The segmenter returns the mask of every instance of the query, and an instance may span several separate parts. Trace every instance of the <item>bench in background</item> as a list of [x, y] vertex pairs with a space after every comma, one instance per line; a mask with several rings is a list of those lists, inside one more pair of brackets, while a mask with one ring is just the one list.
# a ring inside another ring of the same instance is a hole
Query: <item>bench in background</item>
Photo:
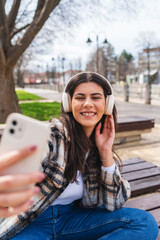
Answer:
[[119, 144], [128, 142], [140, 140], [141, 138], [141, 134], [151, 132], [152, 128], [154, 128], [155, 120], [149, 118], [136, 116], [133, 116], [129, 117], [119, 117], [117, 126], [116, 135], [115, 144]]

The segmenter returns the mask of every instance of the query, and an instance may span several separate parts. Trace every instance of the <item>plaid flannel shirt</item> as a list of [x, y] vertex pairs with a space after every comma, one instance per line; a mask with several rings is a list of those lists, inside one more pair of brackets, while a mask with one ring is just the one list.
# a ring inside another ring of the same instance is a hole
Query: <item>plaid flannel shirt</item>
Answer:
[[[64, 140], [66, 136], [67, 138], [67, 133], [63, 126], [61, 122], [57, 120], [53, 120], [51, 123], [51, 138], [49, 144], [49, 148], [50, 150], [47, 156], [44, 160], [42, 165], [44, 173], [46, 174], [46, 179], [42, 183], [38, 184], [41, 188], [41, 192], [35, 197], [33, 206], [26, 212], [9, 218], [3, 219], [1, 223], [0, 230], [0, 240], [7, 240], [15, 235], [30, 223], [41, 214], [44, 210], [48, 208], [55, 199], [57, 199], [67, 186], [66, 178], [65, 180], [64, 176], [65, 164], [67, 156], [64, 145]], [[121, 176], [117, 166], [114, 173], [107, 172], [101, 169], [101, 180], [99, 184], [97, 181], [97, 172], [92, 172], [83, 176], [84, 188], [84, 192], [83, 197], [80, 201], [80, 205], [87, 208], [92, 207], [104, 206], [108, 211], [113, 211], [120, 208], [126, 202], [130, 195], [130, 187], [128, 182], [124, 179]]]

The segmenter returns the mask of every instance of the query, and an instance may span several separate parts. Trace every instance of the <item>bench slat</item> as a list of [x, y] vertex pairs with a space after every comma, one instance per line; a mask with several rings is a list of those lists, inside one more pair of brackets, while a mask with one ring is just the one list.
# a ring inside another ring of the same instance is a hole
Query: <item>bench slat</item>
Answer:
[[122, 163], [123, 166], [134, 164], [132, 165], [137, 164], [144, 162], [146, 162], [146, 161], [140, 158], [131, 158], [129, 159], [123, 160]]
[[134, 122], [135, 123], [148, 122], [152, 122], [156, 121], [152, 118], [149, 118], [141, 116], [128, 116], [126, 117], [118, 117], [118, 123], [120, 124], [121, 123], [125, 123], [123, 124], [128, 123], [133, 123]]
[[154, 126], [154, 119], [149, 119], [141, 117], [140, 118], [134, 117], [133, 116], [129, 118], [124, 117], [126, 118], [118, 118], [117, 131], [118, 132], [128, 131], [139, 130], [147, 129], [155, 127]]
[[143, 162], [138, 164], [132, 165], [127, 165], [122, 168], [122, 173], [133, 172], [133, 171], [142, 170], [149, 168], [154, 168], [158, 167], [150, 162]]
[[143, 170], [136, 171], [128, 173], [123, 173], [122, 176], [129, 181], [131, 181], [141, 179], [148, 177], [159, 175], [159, 179], [160, 177], [160, 171], [158, 167], [154, 167], [156, 168], [151, 168]]
[[134, 195], [145, 193], [149, 193], [149, 192], [157, 190], [159, 187], [160, 189], [160, 176], [153, 176], [155, 177], [151, 177], [130, 182], [131, 190], [131, 196], [136, 196]]
[[[134, 199], [128, 200], [124, 205], [124, 207], [138, 208], [141, 209], [148, 211], [149, 210], [157, 208], [160, 208], [160, 193], [156, 193], [146, 196], [141, 197]], [[159, 215], [160, 217], [160, 214]]]

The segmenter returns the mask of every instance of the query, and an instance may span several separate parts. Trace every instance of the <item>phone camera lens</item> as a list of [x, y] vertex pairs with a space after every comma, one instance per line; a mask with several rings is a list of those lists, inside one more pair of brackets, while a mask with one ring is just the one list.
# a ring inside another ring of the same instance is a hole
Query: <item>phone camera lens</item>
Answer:
[[14, 126], [17, 125], [17, 121], [15, 120], [13, 120], [12, 123]]
[[14, 129], [11, 129], [9, 130], [11, 134], [14, 134], [15, 130], [14, 132]]

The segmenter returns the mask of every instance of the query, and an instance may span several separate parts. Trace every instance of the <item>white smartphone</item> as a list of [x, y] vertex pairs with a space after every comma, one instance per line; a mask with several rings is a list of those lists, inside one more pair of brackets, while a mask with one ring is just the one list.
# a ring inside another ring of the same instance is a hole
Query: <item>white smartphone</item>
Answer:
[[50, 135], [50, 128], [48, 123], [45, 123], [31, 118], [18, 113], [11, 113], [8, 117], [6, 121], [6, 125], [1, 139], [0, 146], [0, 154], [1, 154], [14, 150], [18, 150], [24, 147], [32, 145], [36, 145], [37, 146], [37, 150], [31, 156], [27, 157], [13, 165], [4, 170], [0, 172], [2, 174], [0, 175], [13, 174], [22, 174], [34, 172], [39, 171], [41, 166], [41, 163], [44, 157], [44, 155], [47, 151], [48, 146], [48, 142]]

